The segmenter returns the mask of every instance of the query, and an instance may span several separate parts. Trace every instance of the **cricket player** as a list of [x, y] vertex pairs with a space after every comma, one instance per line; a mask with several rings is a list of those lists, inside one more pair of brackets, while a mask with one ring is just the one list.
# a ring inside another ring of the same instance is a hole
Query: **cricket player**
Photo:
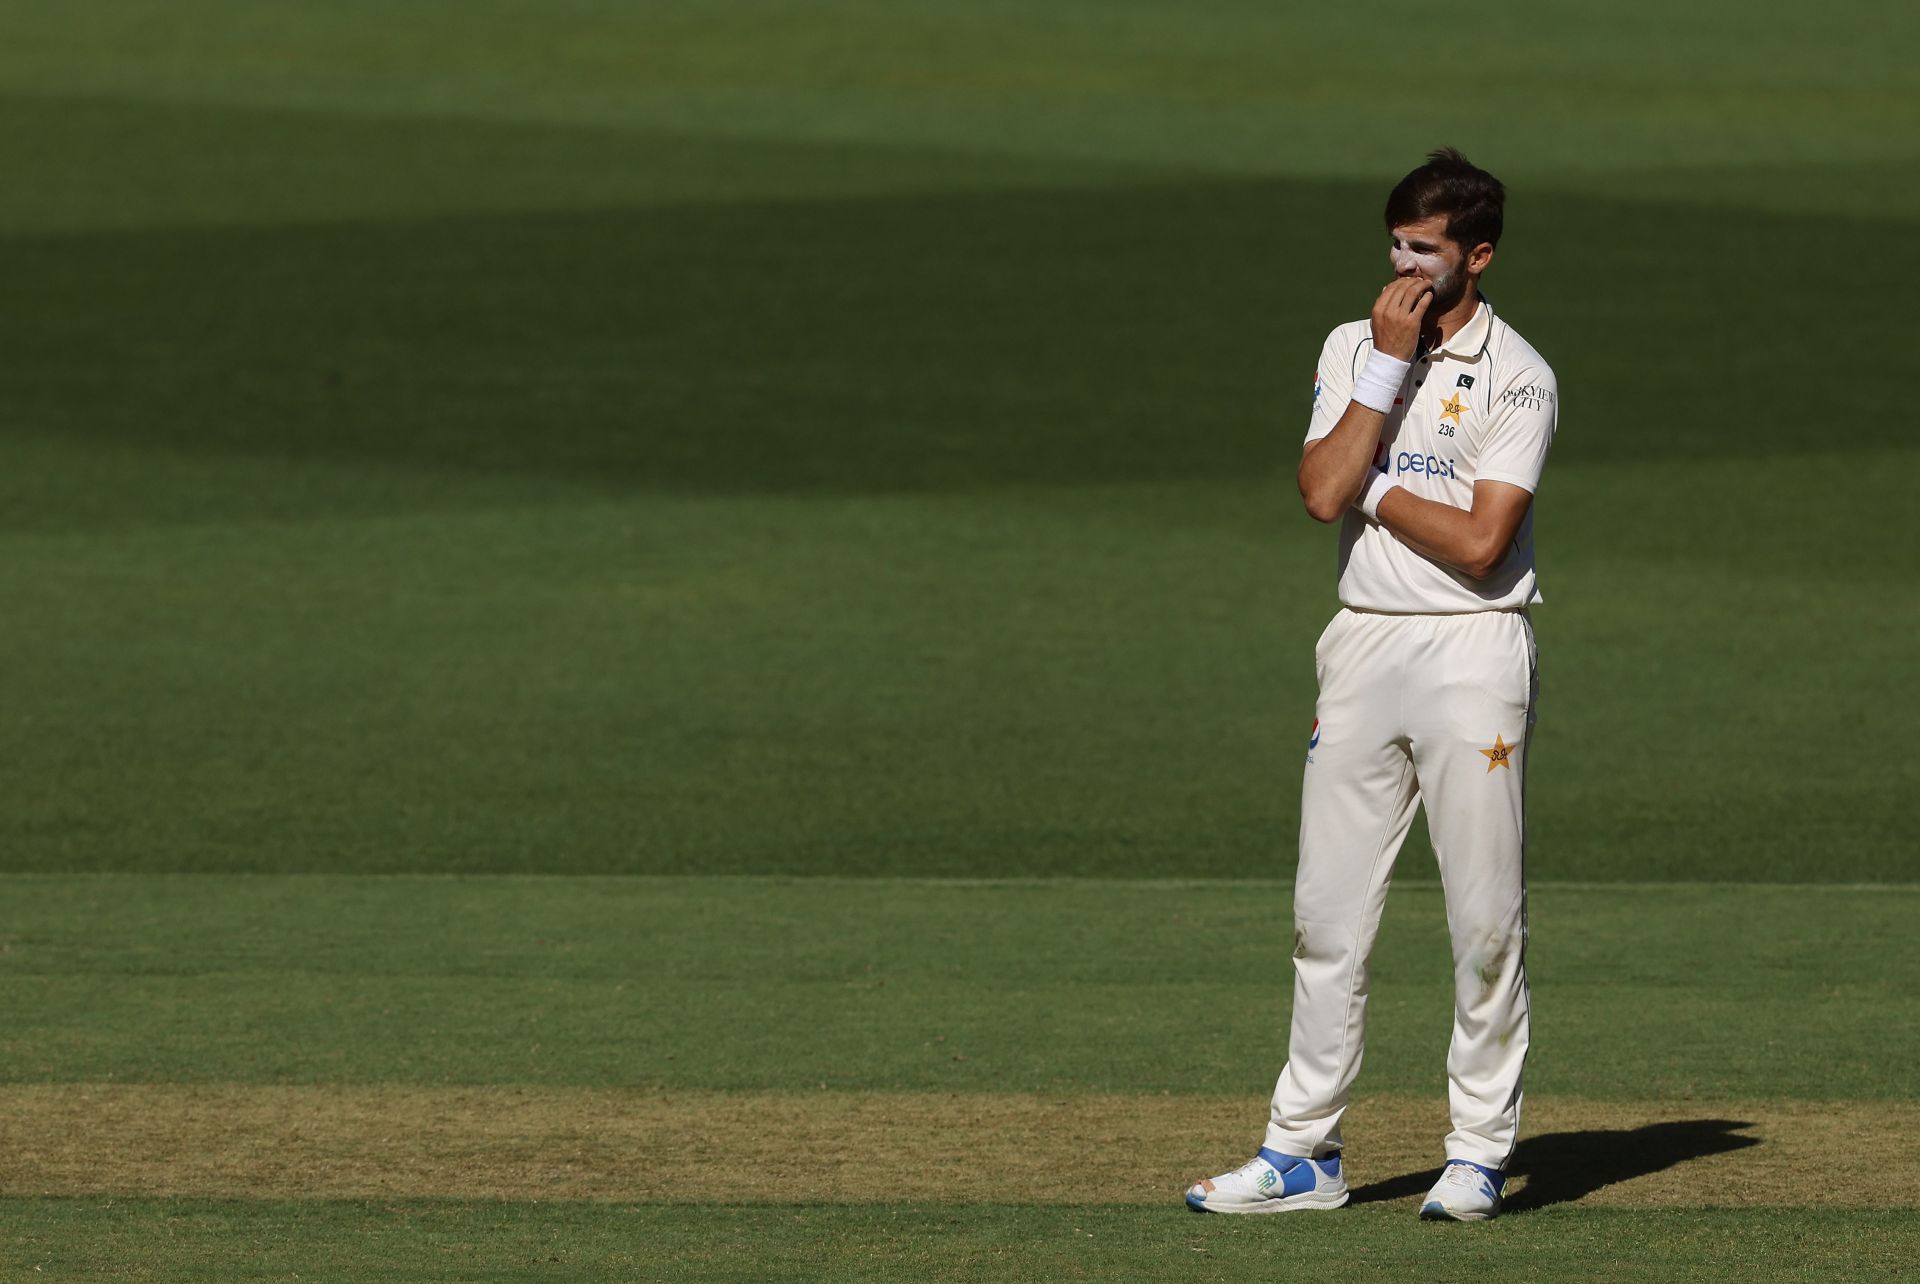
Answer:
[[1370, 318], [1334, 328], [1322, 350], [1297, 484], [1309, 512], [1320, 522], [1340, 521], [1339, 611], [1315, 647], [1319, 695], [1305, 763], [1293, 943], [1294, 989], [1289, 1056], [1276, 1084], [1263, 1146], [1248, 1164], [1190, 1187], [1186, 1203], [1200, 1212], [1261, 1213], [1340, 1207], [1349, 1198], [1341, 1167], [1341, 1118], [1362, 1058], [1371, 955], [1395, 857], [1422, 802], [1443, 883], [1456, 983], [1453, 1035], [1447, 1063], [1451, 1120], [1442, 1175], [1422, 1205], [1423, 1219], [1485, 1220], [1499, 1213], [1503, 1176], [1516, 1145], [1530, 1023], [1525, 963], [1525, 776], [1538, 687], [1530, 606], [1538, 601], [1530, 510], [1558, 419], [1554, 372], [1479, 292], [1502, 232], [1504, 185], [1452, 149], [1440, 149], [1393, 188], [1384, 211], [1394, 278], [1377, 296]]

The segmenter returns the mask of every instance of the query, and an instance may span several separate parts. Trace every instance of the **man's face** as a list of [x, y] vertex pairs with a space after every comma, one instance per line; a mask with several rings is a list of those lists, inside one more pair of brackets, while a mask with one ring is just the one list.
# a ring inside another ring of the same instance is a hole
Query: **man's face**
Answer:
[[1396, 277], [1418, 277], [1427, 281], [1433, 289], [1433, 300], [1428, 309], [1429, 317], [1437, 317], [1458, 303], [1464, 295], [1469, 282], [1463, 249], [1446, 235], [1446, 216], [1434, 216], [1427, 219], [1396, 226], [1390, 231], [1390, 258]]

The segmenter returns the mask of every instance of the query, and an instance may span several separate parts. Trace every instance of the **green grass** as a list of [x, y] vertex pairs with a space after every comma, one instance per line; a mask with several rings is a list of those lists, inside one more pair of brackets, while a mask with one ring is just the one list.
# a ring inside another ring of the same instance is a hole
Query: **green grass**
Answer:
[[1325, 1278], [1394, 1284], [1412, 1278], [1550, 1278], [1571, 1281], [1692, 1281], [1755, 1278], [1797, 1282], [1901, 1280], [1920, 1245], [1920, 1220], [1911, 1211], [1835, 1214], [1767, 1210], [1658, 1212], [1544, 1210], [1478, 1228], [1419, 1224], [1405, 1208], [1374, 1206], [1321, 1217], [1233, 1219], [1138, 1208], [856, 1206], [784, 1208], [427, 1202], [271, 1202], [32, 1200], [0, 1203], [11, 1276], [34, 1279], [281, 1280], [310, 1277], [319, 1262], [325, 1277], [375, 1281], [641, 1280], [676, 1281], [983, 1281], [1008, 1279], [1218, 1281]]
[[[1313, 344], [1377, 269], [1371, 233], [1324, 262], [1292, 262], [1318, 228], [1365, 224], [1362, 188], [1235, 182], [1078, 190], [27, 237], [21, 289], [71, 306], [9, 313], [0, 334], [21, 366], [0, 397], [22, 464], [0, 486], [12, 531], [0, 587], [15, 609], [0, 655], [19, 687], [5, 728], [7, 867], [25, 869], [1285, 875], [1296, 825], [1298, 740], [1311, 716], [1310, 642], [1331, 610], [1332, 535], [1299, 515], [1286, 478], [1305, 398]], [[1759, 327], [1697, 359], [1720, 306], [1758, 292], [1736, 266], [1821, 236], [1820, 224], [1544, 197], [1533, 258], [1517, 258], [1501, 303], [1558, 361], [1570, 408], [1539, 512], [1545, 698], [1535, 789], [1535, 869], [1558, 877], [1905, 880], [1915, 871], [1904, 809], [1917, 770], [1902, 746], [1920, 708], [1900, 672], [1920, 624], [1905, 468], [1913, 452], [1824, 426], [1871, 422], [1900, 394], [1874, 343], [1898, 321], [1875, 281], [1884, 230], [1858, 229], [1809, 278], [1774, 282], [1788, 311], [1814, 315], [1844, 286], [1854, 304], [1815, 327]], [[1590, 284], [1586, 247], [1625, 232], [1639, 266]]]
[[[569, 0], [534, 6], [515, 0], [416, 3], [399, 10], [367, 0], [270, 9], [228, 0], [112, 0], [76, 14], [44, 1], [26, 7], [0, 60], [0, 82], [29, 93], [119, 96], [146, 101], [315, 105], [375, 118], [398, 115], [567, 122], [809, 141], [859, 140], [1059, 159], [1097, 157], [1165, 168], [1379, 176], [1401, 172], [1434, 132], [1471, 140], [1518, 172], [1562, 171], [1604, 190], [1641, 182], [1697, 199], [1735, 186], [1743, 203], [1870, 208], [1884, 192], [1914, 198], [1911, 175], [1886, 175], [1884, 163], [1911, 157], [1919, 114], [1912, 9], [1886, 0], [1845, 0], [1813, 10], [1773, 3], [1758, 10], [1717, 0], [1681, 11], [1647, 0], [1597, 5], [1493, 0], [1473, 27], [1432, 24], [1430, 10], [1399, 0], [1355, 14], [1230, 0], [1175, 8], [1147, 0], [939, 3], [669, 0], [640, 6]], [[1870, 181], [1847, 191], [1820, 190], [1799, 167], [1811, 162], [1853, 166]], [[1418, 51], [1384, 52], [1382, 30], [1418, 31]], [[1662, 170], [1710, 166], [1716, 179], [1662, 183]], [[1776, 178], [1742, 185], [1736, 171], [1751, 166]]]
[[[487, 871], [1286, 876], [1296, 821], [1299, 738], [1311, 718], [1310, 642], [1332, 609], [1333, 536], [1301, 515], [1288, 482], [1319, 337], [1364, 307], [1382, 270], [1376, 212], [1384, 182], [1438, 136], [1459, 140], [1514, 182], [1512, 227], [1489, 287], [1559, 370], [1567, 414], [1540, 504], [1544, 705], [1534, 783], [1534, 870], [1557, 878], [1908, 881], [1917, 872], [1903, 800], [1914, 792], [1916, 596], [1909, 444], [1879, 428], [1909, 382], [1881, 353], [1905, 320], [1884, 259], [1915, 215], [1886, 123], [1911, 110], [1912, 69], [1823, 10], [1821, 38], [1788, 24], [1663, 23], [1658, 57], [1613, 18], [1530, 15], [1485, 52], [1484, 104], [1450, 103], [1417, 140], [1352, 119], [1356, 145], [1245, 149], [1234, 131], [1320, 109], [1369, 46], [1335, 17], [963, 8], [612, 6], [367, 9], [122, 4], [74, 15], [41, 6], [0, 57], [0, 89], [22, 126], [1, 142], [0, 226], [21, 306], [1, 316], [0, 426], [16, 464], [0, 480], [1, 659], [15, 687], [0, 732], [6, 869]], [[1571, 58], [1595, 91], [1529, 114], [1493, 110], [1567, 76]], [[1207, 144], [1170, 165], [1168, 134]], [[1573, 147], [1568, 115], [1609, 142]], [[787, 102], [775, 130], [753, 96]]]
[[[7, 1081], [483, 1083], [751, 1090], [1157, 1091], [1264, 1096], [1282, 1061], [1290, 990], [1286, 890], [1270, 884], [667, 879], [67, 878], [9, 879], [12, 935], [0, 960], [13, 1005], [0, 1050]], [[1920, 1087], [1905, 1042], [1920, 1011], [1915, 892], [1794, 888], [1545, 886], [1532, 894], [1530, 967], [1537, 1017], [1528, 1088], [1539, 1093], [1641, 1100], [1703, 1098], [1909, 1099]], [[1453, 1002], [1441, 893], [1429, 882], [1395, 891], [1376, 958], [1364, 1091], [1439, 1092]]]
[[[0, 51], [0, 235], [12, 305], [0, 313], [0, 620], [5, 1079], [1264, 1093], [1286, 1021], [1284, 932], [1313, 639], [1332, 610], [1333, 535], [1303, 517], [1289, 483], [1320, 337], [1364, 309], [1384, 273], [1376, 214], [1386, 187], [1430, 145], [1454, 142], [1511, 183], [1510, 225], [1488, 292], [1558, 369], [1565, 417], [1538, 507], [1544, 700], [1531, 781], [1536, 1091], [1600, 1097], [1908, 1099], [1920, 968], [1913, 945], [1919, 604], [1899, 253], [1920, 215], [1920, 85], [1911, 5], [1483, 4], [1466, 26], [1398, 2], [1364, 11], [1124, 0], [328, 3], [15, 4]], [[1600, 1279], [1891, 1279], [1916, 1248], [1909, 1214], [1548, 1209], [1458, 1237], [1365, 1210], [1305, 1227], [1243, 1227], [1138, 1210], [623, 1207], [40, 1200], [9, 1193], [2, 1270], [36, 1278], [663, 1278], [1243, 1278], [1252, 1273]], [[1437, 1090], [1448, 978], [1437, 890], [1406, 886], [1388, 910], [1363, 1087]], [[1402, 875], [1431, 870], [1417, 834]]]

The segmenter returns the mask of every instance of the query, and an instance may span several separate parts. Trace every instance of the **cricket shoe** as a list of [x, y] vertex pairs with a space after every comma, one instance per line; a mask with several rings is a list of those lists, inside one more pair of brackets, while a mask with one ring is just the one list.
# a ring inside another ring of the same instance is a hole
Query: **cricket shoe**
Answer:
[[1450, 1160], [1422, 1206], [1420, 1216], [1426, 1220], [1477, 1221], [1490, 1220], [1500, 1212], [1504, 1173], [1465, 1160]]
[[1319, 1160], [1287, 1156], [1263, 1147], [1255, 1158], [1230, 1173], [1195, 1183], [1186, 1193], [1185, 1201], [1193, 1211], [1233, 1214], [1264, 1214], [1309, 1209], [1333, 1209], [1347, 1203], [1349, 1192], [1342, 1176], [1338, 1152]]

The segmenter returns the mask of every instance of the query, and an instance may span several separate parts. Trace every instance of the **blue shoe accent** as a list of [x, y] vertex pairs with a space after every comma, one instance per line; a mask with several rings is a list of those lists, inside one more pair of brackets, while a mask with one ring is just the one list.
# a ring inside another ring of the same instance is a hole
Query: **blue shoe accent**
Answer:
[[1289, 1197], [1310, 1192], [1317, 1188], [1321, 1171], [1334, 1178], [1339, 1176], [1339, 1157], [1337, 1153], [1321, 1161], [1286, 1155], [1262, 1146], [1257, 1155], [1277, 1171], [1280, 1178], [1280, 1197]]
[[1194, 1211], [1203, 1213], [1209, 1211], [1201, 1200], [1195, 1197], [1192, 1193], [1188, 1193], [1185, 1197], [1186, 1204]]

